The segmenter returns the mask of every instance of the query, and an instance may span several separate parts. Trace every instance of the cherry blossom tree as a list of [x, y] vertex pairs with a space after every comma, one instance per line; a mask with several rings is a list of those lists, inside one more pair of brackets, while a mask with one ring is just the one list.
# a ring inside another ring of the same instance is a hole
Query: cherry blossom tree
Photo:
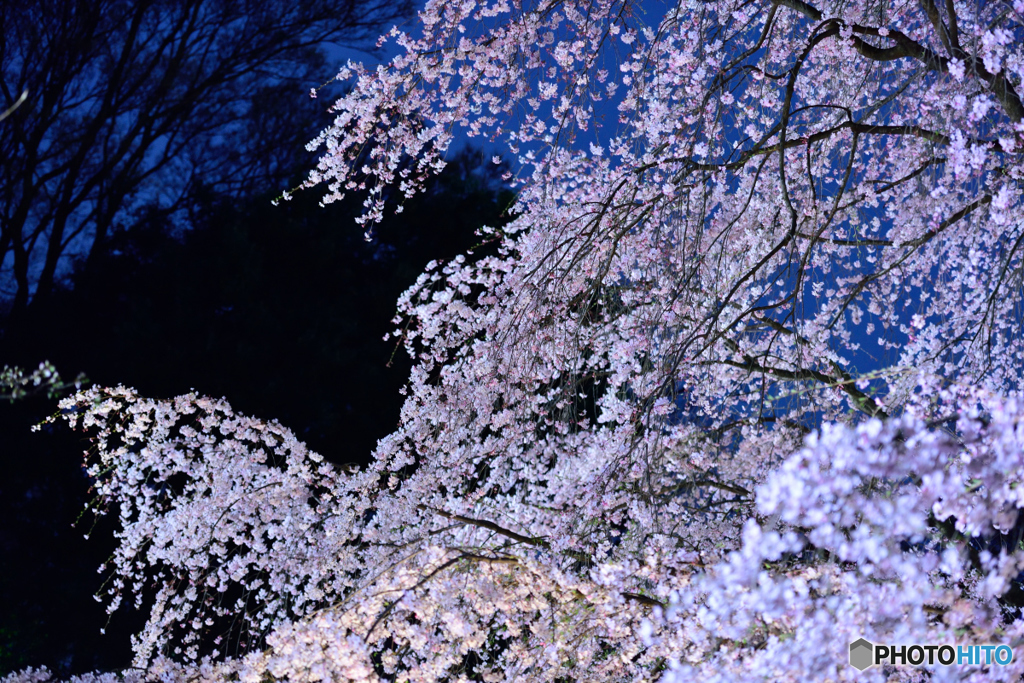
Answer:
[[[89, 465], [100, 501], [121, 516], [122, 530], [106, 593], [112, 610], [126, 597], [151, 613], [135, 644], [139, 680], [600, 681], [952, 679], [1018, 680], [1024, 670], [1021, 525], [1024, 397], [1020, 396], [1024, 146], [1024, 2], [914, 3], [715, 0], [664, 5], [606, 0], [531, 3], [430, 1], [415, 33], [390, 32], [399, 56], [374, 70], [350, 62], [338, 76], [353, 86], [334, 106], [336, 121], [311, 145], [324, 154], [304, 187], [326, 186], [325, 203], [351, 191], [366, 191], [366, 230], [440, 169], [456, 131], [501, 143], [517, 165], [515, 219], [501, 229], [483, 227], [480, 250], [430, 267], [398, 302], [395, 337], [415, 359], [399, 429], [379, 443], [369, 468], [345, 471], [323, 462], [282, 426], [235, 415], [226, 403], [194, 396], [152, 401], [124, 388], [87, 390], [61, 404], [70, 422], [95, 434]], [[846, 664], [847, 645], [861, 636], [877, 643], [1003, 643], [1014, 649], [1012, 664], [872, 668], [862, 673]], [[31, 670], [10, 680], [42, 680], [48, 673]]]

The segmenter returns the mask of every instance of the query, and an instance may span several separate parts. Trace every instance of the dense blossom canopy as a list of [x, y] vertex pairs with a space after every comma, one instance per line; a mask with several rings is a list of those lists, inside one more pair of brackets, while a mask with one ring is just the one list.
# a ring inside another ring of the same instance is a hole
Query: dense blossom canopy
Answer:
[[348, 191], [367, 190], [367, 229], [439, 168], [457, 129], [503, 144], [517, 163], [515, 219], [501, 229], [483, 228], [484, 249], [429, 268], [399, 301], [395, 333], [415, 360], [399, 428], [380, 442], [369, 468], [344, 472], [321, 461], [279, 425], [236, 416], [225, 403], [192, 396], [150, 401], [125, 388], [87, 390], [62, 405], [71, 422], [97, 432], [89, 466], [102, 501], [116, 504], [123, 524], [109, 592], [112, 609], [126, 596], [153, 607], [135, 646], [139, 668], [170, 679], [417, 681], [855, 680], [916, 679], [923, 669], [876, 666], [862, 673], [846, 664], [848, 643], [1008, 644], [1016, 655], [1009, 666], [924, 666], [936, 679], [1017, 680], [1024, 671], [1021, 522], [1024, 463], [1021, 327], [1024, 151], [1024, 2], [840, 2], [693, 0], [667, 5], [606, 0], [529, 3], [431, 0], [420, 14], [418, 34], [390, 33], [401, 54], [375, 70], [349, 63], [339, 75], [354, 86], [334, 107], [338, 118], [313, 144], [325, 151], [307, 186], [326, 184], [328, 202]]

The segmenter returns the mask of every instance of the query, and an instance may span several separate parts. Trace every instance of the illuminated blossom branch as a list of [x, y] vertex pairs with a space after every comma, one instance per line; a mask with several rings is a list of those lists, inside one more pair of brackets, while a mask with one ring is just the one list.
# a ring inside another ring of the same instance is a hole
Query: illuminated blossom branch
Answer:
[[77, 425], [98, 431], [91, 474], [123, 519], [110, 605], [129, 594], [154, 607], [136, 646], [137, 666], [170, 678], [439, 681], [795, 680], [914, 677], [913, 669], [855, 671], [844, 663], [848, 642], [1005, 642], [1017, 653], [1011, 667], [935, 669], [935, 675], [1014, 680], [1022, 674], [1021, 419], [1022, 166], [1021, 77], [1024, 71], [1024, 3], [930, 3], [693, 2], [662, 7], [604, 0], [531, 4], [428, 2], [415, 35], [391, 31], [402, 54], [374, 71], [352, 63], [340, 73], [353, 87], [334, 107], [337, 119], [312, 145], [325, 153], [307, 185], [326, 185], [325, 202], [365, 189], [367, 229], [439, 168], [458, 130], [503, 142], [517, 162], [518, 201], [508, 226], [480, 230], [491, 248], [430, 266], [399, 300], [395, 334], [414, 359], [399, 428], [380, 442], [368, 469], [342, 473], [321, 462], [280, 426], [235, 416], [225, 404], [193, 397], [153, 402], [123, 388], [86, 391], [62, 405]]

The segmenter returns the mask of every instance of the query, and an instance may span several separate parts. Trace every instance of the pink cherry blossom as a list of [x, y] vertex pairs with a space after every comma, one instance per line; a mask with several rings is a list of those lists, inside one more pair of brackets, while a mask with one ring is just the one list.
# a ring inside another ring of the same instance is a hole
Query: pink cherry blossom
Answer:
[[[125, 388], [88, 389], [62, 403], [63, 415], [94, 438], [88, 461], [101, 508], [120, 515], [121, 529], [104, 598], [113, 610], [126, 598], [149, 609], [149, 622], [135, 640], [136, 667], [165, 680], [566, 681], [917, 680], [914, 668], [856, 670], [846, 664], [847, 644], [861, 637], [880, 643], [1006, 643], [1016, 653], [1009, 667], [932, 667], [934, 679], [1018, 680], [1024, 670], [1024, 621], [1015, 597], [1024, 563], [1018, 520], [1024, 499], [1021, 302], [1024, 248], [1021, 79], [1024, 74], [1024, 19], [1019, 7], [997, 3], [757, 2], [718, 0], [663, 5], [607, 0], [534, 4], [501, 0], [429, 1], [412, 32], [390, 32], [399, 56], [375, 69], [349, 62], [339, 74], [352, 88], [334, 104], [335, 121], [310, 145], [323, 153], [305, 188], [323, 187], [324, 203], [364, 188], [366, 229], [442, 167], [456, 133], [504, 144], [518, 193], [511, 223], [480, 228], [496, 250], [431, 264], [399, 301], [395, 333], [414, 360], [399, 427], [377, 447], [365, 470], [341, 471], [325, 463], [282, 426], [236, 415], [226, 403], [193, 395], [154, 401]], [[49, 674], [29, 669], [4, 681], [39, 681]]]

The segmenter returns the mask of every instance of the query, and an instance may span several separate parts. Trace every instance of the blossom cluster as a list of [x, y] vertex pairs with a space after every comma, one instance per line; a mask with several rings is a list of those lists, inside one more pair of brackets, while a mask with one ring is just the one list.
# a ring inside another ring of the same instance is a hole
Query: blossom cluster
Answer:
[[660, 8], [627, 0], [540, 2], [430, 0], [414, 33], [390, 32], [401, 54], [375, 70], [349, 63], [340, 74], [352, 87], [333, 107], [338, 118], [311, 146], [324, 152], [307, 185], [326, 184], [326, 202], [348, 191], [367, 191], [367, 227], [439, 169], [456, 128], [503, 143], [516, 161], [517, 201], [509, 224], [480, 230], [492, 248], [431, 265], [399, 299], [394, 332], [414, 360], [399, 424], [363, 470], [339, 470], [308, 451], [282, 426], [236, 415], [225, 403], [193, 396], [153, 401], [124, 388], [89, 390], [61, 404], [71, 421], [96, 433], [90, 468], [99, 496], [122, 516], [109, 605], [128, 595], [150, 607], [150, 621], [135, 643], [138, 667], [169, 680], [541, 681], [915, 679], [921, 670], [895, 667], [858, 672], [845, 663], [848, 642], [1005, 643], [1015, 650], [1012, 666], [935, 668], [931, 677], [1016, 680], [1023, 672], [1021, 421], [1024, 132], [1024, 3], [919, 3], [687, 0]]
[[[667, 515], [652, 509], [650, 519], [621, 518], [622, 540], [589, 557], [553, 535], [529, 537], [525, 525], [482, 504], [469, 516], [430, 506], [419, 488], [387, 485], [379, 468], [345, 474], [320, 461], [281, 426], [235, 415], [225, 403], [191, 395], [155, 402], [120, 388], [86, 390], [61, 405], [70, 420], [98, 430], [90, 467], [101, 502], [117, 504], [122, 520], [109, 605], [114, 609], [125, 589], [141, 597], [152, 583], [156, 593], [147, 627], [135, 642], [137, 665], [149, 680], [261, 680], [444, 681], [468, 672], [477, 680], [628, 680], [663, 672], [664, 681], [741, 678], [863, 680], [864, 675], [845, 664], [845, 645], [862, 636], [876, 642], [1005, 642], [1015, 649], [1013, 665], [933, 672], [981, 680], [1016, 680], [1024, 671], [1024, 617], [1006, 596], [1021, 586], [1024, 546], [1004, 533], [1017, 526], [1024, 469], [1024, 396], [1004, 397], [974, 391], [973, 408], [956, 416], [952, 431], [927, 424], [910, 410], [900, 419], [828, 426], [813, 434], [758, 485], [735, 547], [715, 558], [664, 540]], [[582, 501], [563, 501], [560, 514], [601, 521]], [[48, 680], [47, 671], [27, 670], [6, 678], [5, 683]], [[894, 672], [877, 670], [867, 674], [884, 681]], [[628, 536], [646, 538], [634, 547]], [[74, 680], [109, 680], [99, 675]]]
[[81, 374], [71, 383], [65, 382], [51, 363], [44, 361], [33, 372], [28, 372], [21, 368], [17, 367], [4, 366], [0, 371], [0, 399], [7, 399], [12, 401], [22, 399], [32, 395], [45, 393], [48, 397], [53, 398], [62, 391], [72, 388], [79, 389], [86, 382], [86, 378]]

